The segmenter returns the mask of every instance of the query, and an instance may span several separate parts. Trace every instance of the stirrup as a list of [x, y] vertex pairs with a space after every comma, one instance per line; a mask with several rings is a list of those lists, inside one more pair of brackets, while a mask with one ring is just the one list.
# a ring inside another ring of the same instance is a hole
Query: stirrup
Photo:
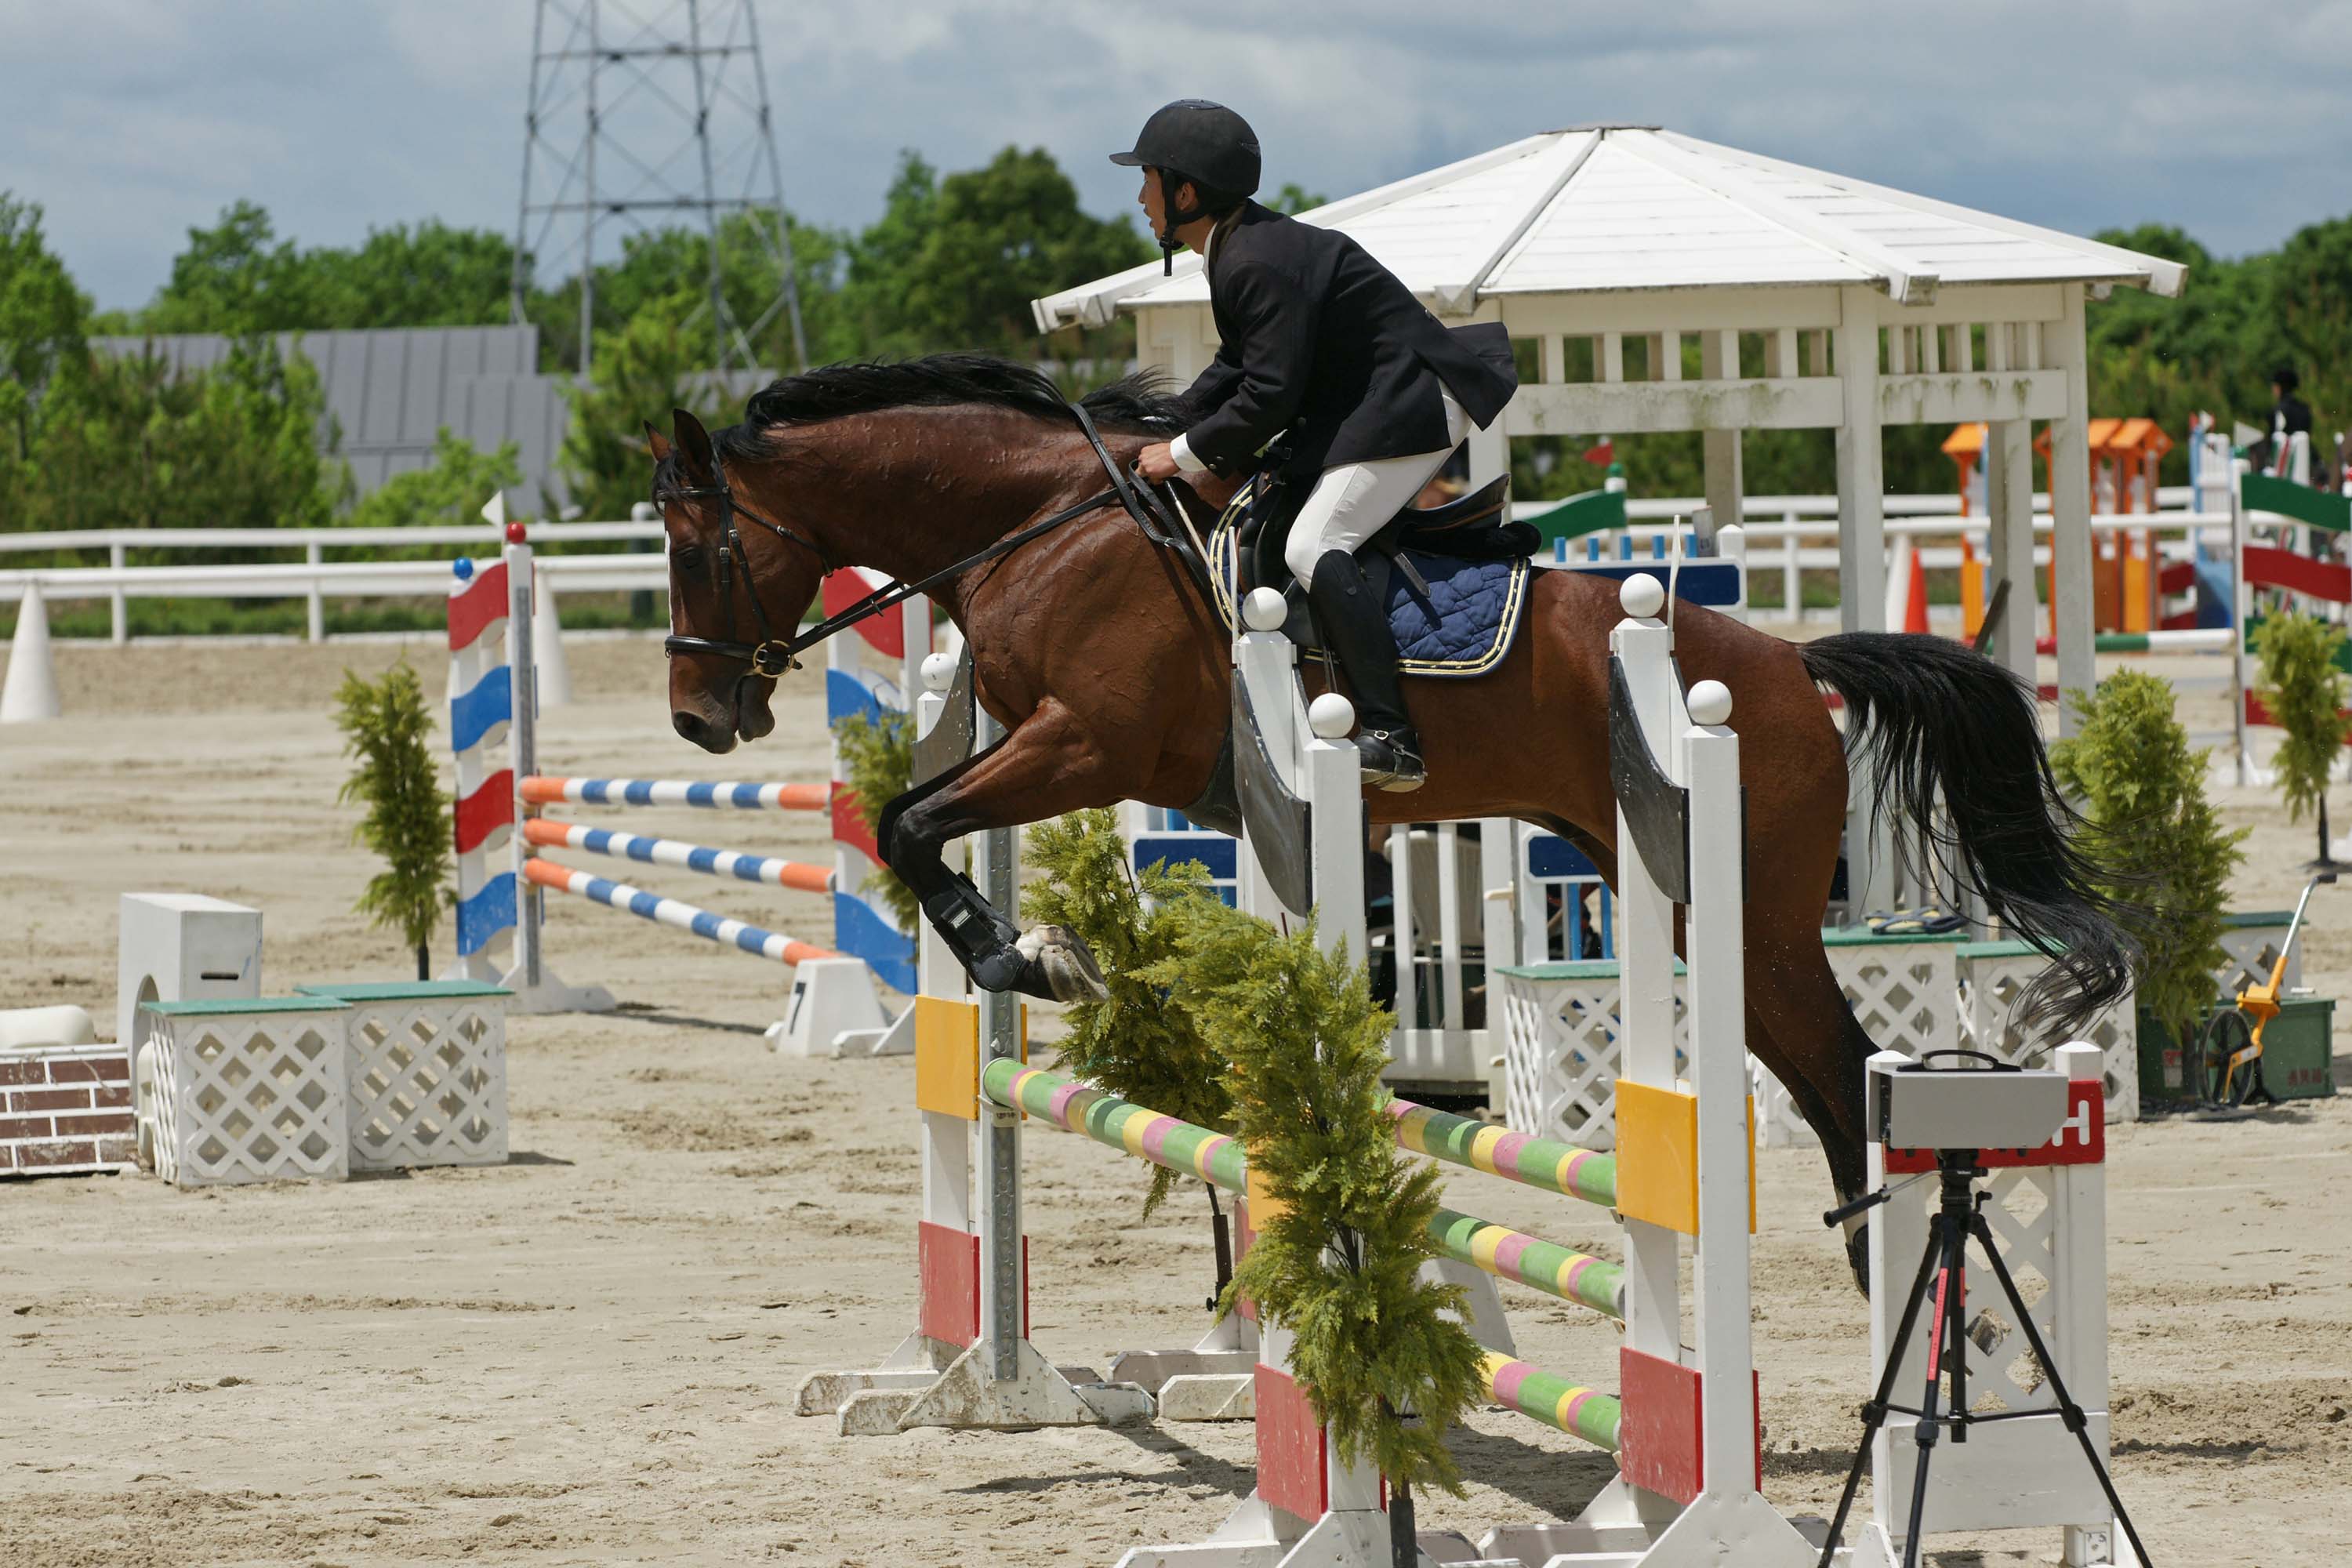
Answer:
[[1420, 753], [1417, 733], [1408, 727], [1391, 731], [1361, 730], [1356, 737], [1360, 754], [1363, 781], [1370, 786], [1390, 793], [1407, 793], [1419, 789], [1426, 782], [1427, 771]]

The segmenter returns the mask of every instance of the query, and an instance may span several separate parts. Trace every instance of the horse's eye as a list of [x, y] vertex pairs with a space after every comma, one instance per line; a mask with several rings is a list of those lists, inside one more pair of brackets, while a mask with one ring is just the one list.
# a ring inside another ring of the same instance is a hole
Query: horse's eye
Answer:
[[690, 542], [675, 546], [670, 552], [672, 563], [677, 567], [689, 572], [700, 571], [706, 552], [700, 544]]

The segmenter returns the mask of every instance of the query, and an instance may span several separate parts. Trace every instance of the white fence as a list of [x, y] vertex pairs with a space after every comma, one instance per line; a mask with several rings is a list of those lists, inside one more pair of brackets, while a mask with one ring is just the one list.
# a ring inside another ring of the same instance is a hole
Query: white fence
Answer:
[[[502, 535], [486, 523], [407, 528], [110, 530], [0, 534], [0, 557], [30, 552], [106, 551], [109, 565], [0, 571], [0, 603], [16, 603], [35, 578], [48, 601], [104, 599], [111, 604], [113, 641], [128, 640], [128, 601], [132, 598], [276, 598], [306, 600], [310, 640], [321, 641], [328, 597], [438, 597], [447, 592], [447, 562], [327, 560], [330, 552], [433, 545], [466, 554], [496, 548]], [[659, 591], [667, 585], [660, 521], [535, 522], [529, 532], [534, 546], [598, 544], [614, 547], [595, 553], [540, 555], [540, 563], [559, 593]], [[1750, 496], [1743, 503], [1750, 574], [1779, 573], [1783, 606], [1801, 605], [1801, 574], [1838, 566], [1835, 496]], [[1953, 537], [1983, 531], [1983, 520], [1962, 518], [1953, 495], [1901, 495], [1883, 498], [1886, 536]], [[2187, 556], [2189, 530], [2230, 527], [2228, 512], [2173, 510], [2152, 513], [2097, 515], [2091, 521], [2095, 531], [2152, 528], [2171, 536], [2158, 542], [2167, 559]], [[1626, 538], [1638, 557], [1705, 503], [1695, 499], [1629, 500]], [[128, 565], [128, 552], [211, 552], [226, 549], [299, 552], [302, 559], [249, 564]], [[1922, 547], [1921, 559], [1929, 569], [1956, 569], [1961, 558], [1956, 542]], [[2195, 500], [2189, 486], [2160, 489], [2159, 504], [2180, 509]], [[2046, 495], [2036, 495], [2036, 532], [2051, 531]], [[1529, 516], [1558, 503], [1524, 501], [1514, 510]]]

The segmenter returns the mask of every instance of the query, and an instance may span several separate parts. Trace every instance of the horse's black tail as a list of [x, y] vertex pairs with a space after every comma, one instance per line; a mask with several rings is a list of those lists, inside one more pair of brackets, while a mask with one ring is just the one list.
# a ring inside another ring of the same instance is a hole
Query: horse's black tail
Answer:
[[2071, 1035], [2127, 994], [2139, 955], [2137, 908], [2102, 890], [2100, 868], [2077, 839], [2084, 821], [2055, 787], [2044, 752], [2034, 690], [2014, 672], [1954, 640], [1915, 635], [1857, 631], [1801, 644], [1803, 665], [1811, 678], [1839, 693], [1846, 704], [1848, 759], [1869, 769], [1875, 817], [1898, 813], [1911, 841], [1923, 847], [1947, 885], [1970, 889], [2008, 931], [2052, 957], [2053, 964], [2019, 1000], [2019, 1016], [2037, 1033], [2048, 1025]]

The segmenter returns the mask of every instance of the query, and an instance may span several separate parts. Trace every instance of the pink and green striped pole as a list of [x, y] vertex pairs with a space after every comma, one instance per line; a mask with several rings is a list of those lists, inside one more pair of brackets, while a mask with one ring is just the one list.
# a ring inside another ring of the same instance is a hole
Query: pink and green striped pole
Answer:
[[1619, 1450], [1622, 1409], [1619, 1398], [1580, 1385], [1498, 1352], [1487, 1351], [1481, 1371], [1489, 1396], [1497, 1404], [1613, 1453]]
[[1619, 1321], [1623, 1321], [1624, 1270], [1616, 1265], [1454, 1210], [1439, 1208], [1426, 1227], [1446, 1255], [1492, 1274], [1593, 1309]]
[[983, 1068], [982, 1086], [984, 1097], [998, 1105], [1036, 1116], [1066, 1131], [1079, 1134], [1163, 1167], [1237, 1193], [1246, 1190], [1246, 1160], [1243, 1146], [1234, 1139], [1129, 1102], [1057, 1073], [1025, 1066], [1010, 1058], [992, 1060]]
[[1397, 1142], [1406, 1149], [1436, 1159], [1607, 1207], [1616, 1205], [1616, 1164], [1613, 1155], [1523, 1134], [1401, 1100], [1391, 1100], [1386, 1110], [1394, 1121]]

